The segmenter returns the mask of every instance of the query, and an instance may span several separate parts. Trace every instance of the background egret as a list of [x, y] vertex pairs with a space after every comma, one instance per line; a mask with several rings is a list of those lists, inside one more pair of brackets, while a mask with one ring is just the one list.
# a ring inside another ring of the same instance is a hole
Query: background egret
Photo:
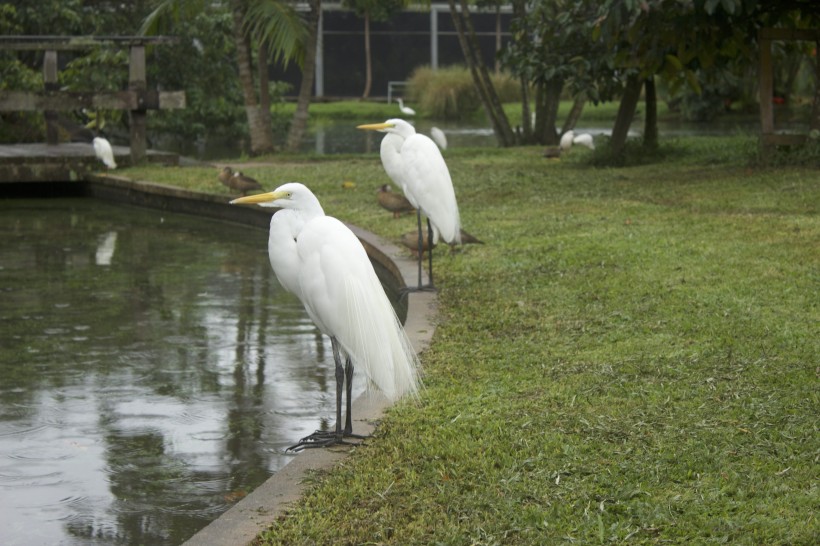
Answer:
[[[306, 447], [320, 447], [344, 443], [344, 437], [356, 437], [352, 432], [351, 395], [354, 364], [391, 400], [417, 393], [419, 386], [418, 359], [385, 293], [361, 242], [342, 222], [325, 214], [317, 198], [308, 188], [299, 183], [286, 183], [272, 192], [234, 199], [231, 204], [256, 204], [281, 208], [271, 219], [268, 248], [271, 265], [282, 286], [301, 300], [308, 314], [321, 332], [330, 337], [334, 355], [336, 383], [336, 426], [334, 432], [316, 431], [288, 449], [300, 450]], [[345, 426], [341, 427], [343, 390], [347, 400]]]
[[440, 148], [442, 150], [446, 150], [448, 145], [446, 136], [442, 130], [435, 126], [430, 129], [431, 137]]
[[409, 107], [404, 105], [403, 100], [402, 98], [398, 98], [397, 101], [399, 105], [400, 111], [404, 114], [409, 116], [413, 116], [416, 114], [415, 110]]
[[104, 163], [108, 169], [116, 169], [117, 165], [116, 164], [112, 147], [108, 140], [100, 136], [98, 136], [93, 138], [92, 142], [96, 157]]
[[[406, 197], [417, 211], [418, 233], [418, 245], [421, 249], [423, 242], [421, 216], [422, 212], [427, 218], [428, 230], [435, 246], [440, 236], [449, 244], [460, 244], [460, 218], [456, 198], [449, 171], [439, 149], [429, 137], [417, 133], [412, 125], [402, 119], [390, 119], [383, 123], [357, 126], [359, 129], [380, 131], [386, 133], [380, 145], [380, 156], [385, 170], [393, 182], [402, 189]], [[422, 262], [420, 249], [419, 254], [418, 289], [422, 290]], [[429, 287], [433, 287], [432, 253], [429, 253]]]
[[574, 137], [574, 131], [570, 130], [561, 136], [560, 141], [560, 147], [563, 152], [568, 152], [571, 148]]
[[573, 140], [573, 144], [581, 145], [593, 150], [595, 149], [594, 141], [592, 135], [587, 133], [576, 135]]

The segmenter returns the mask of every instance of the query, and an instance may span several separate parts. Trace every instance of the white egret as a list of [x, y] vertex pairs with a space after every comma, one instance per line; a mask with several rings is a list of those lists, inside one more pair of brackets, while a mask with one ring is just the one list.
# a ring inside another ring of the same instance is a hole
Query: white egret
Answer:
[[574, 137], [575, 136], [573, 131], [569, 130], [561, 136], [560, 141], [560, 147], [563, 152], [568, 152], [571, 148]]
[[573, 139], [572, 143], [584, 146], [591, 150], [595, 149], [594, 141], [592, 135], [586, 133], [575, 136]]
[[403, 100], [402, 98], [398, 98], [397, 101], [399, 105], [400, 111], [404, 114], [409, 116], [413, 116], [416, 114], [415, 110], [409, 107], [404, 105]]
[[[380, 154], [384, 169], [393, 182], [402, 189], [406, 197], [417, 211], [417, 217], [420, 249], [423, 244], [421, 213], [427, 217], [428, 230], [435, 246], [440, 236], [449, 244], [460, 244], [460, 218], [454, 190], [449, 171], [439, 149], [429, 137], [417, 133], [412, 125], [401, 119], [390, 119], [383, 123], [357, 126], [359, 129], [380, 131], [386, 133], [381, 143]], [[418, 290], [422, 290], [422, 259], [419, 251]], [[433, 288], [432, 253], [429, 253], [429, 287]]]
[[[352, 433], [351, 396], [354, 365], [391, 400], [417, 393], [419, 388], [418, 359], [385, 293], [361, 242], [342, 222], [325, 214], [317, 198], [308, 188], [299, 183], [286, 183], [272, 192], [234, 199], [231, 204], [255, 204], [281, 208], [271, 218], [268, 248], [271, 265], [282, 286], [299, 297], [310, 317], [322, 333], [330, 337], [334, 355], [336, 383], [336, 426], [334, 432], [316, 431], [288, 449], [299, 450], [308, 447], [320, 447], [346, 443], [344, 437], [358, 437]], [[345, 426], [341, 427], [343, 389], [347, 397]]]
[[446, 136], [442, 130], [434, 126], [430, 130], [431, 137], [441, 150], [446, 150], [448, 145]]
[[262, 188], [258, 181], [251, 177], [245, 175], [238, 171], [234, 171], [230, 166], [224, 166], [217, 175], [221, 183], [230, 189], [238, 191], [244, 196], [248, 191], [257, 190], [261, 190]]
[[98, 136], [93, 138], [92, 142], [96, 157], [104, 163], [108, 169], [116, 169], [117, 165], [116, 164], [112, 147], [108, 140], [102, 137]]

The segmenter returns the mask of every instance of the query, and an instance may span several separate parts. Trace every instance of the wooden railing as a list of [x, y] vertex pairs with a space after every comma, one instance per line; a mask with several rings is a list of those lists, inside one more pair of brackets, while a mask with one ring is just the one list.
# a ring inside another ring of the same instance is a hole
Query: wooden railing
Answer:
[[[46, 136], [48, 144], [55, 145], [59, 142], [55, 112], [82, 109], [129, 110], [131, 159], [135, 163], [143, 159], [146, 151], [146, 116], [147, 110], [185, 108], [185, 91], [159, 91], [147, 89], [145, 50], [147, 45], [173, 44], [177, 38], [168, 37], [116, 36], [104, 37], [50, 36], [1, 36], [0, 41], [0, 50], [31, 51], [43, 51], [44, 90], [39, 92], [0, 90], [0, 111], [43, 111], [46, 121]], [[105, 46], [130, 48], [128, 90], [113, 92], [98, 91], [90, 92], [72, 92], [58, 90], [58, 52], [93, 49]]]

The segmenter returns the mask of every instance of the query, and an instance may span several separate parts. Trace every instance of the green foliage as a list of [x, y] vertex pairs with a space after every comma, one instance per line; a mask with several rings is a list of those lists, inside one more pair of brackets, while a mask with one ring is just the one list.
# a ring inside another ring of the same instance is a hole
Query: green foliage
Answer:
[[[481, 107], [481, 103], [469, 70], [463, 66], [455, 65], [434, 70], [427, 66], [416, 68], [408, 81], [408, 95], [418, 104], [420, 112], [427, 117], [444, 120], [453, 119], [459, 120], [470, 119], [478, 113]], [[507, 74], [490, 76], [502, 102], [509, 102], [520, 99], [519, 84]]]
[[240, 138], [246, 119], [242, 104], [242, 97], [234, 61], [235, 45], [232, 39], [232, 15], [228, 10], [216, 5], [210, 9], [204, 10], [188, 19], [181, 19], [174, 24], [174, 35], [180, 39], [174, 46], [154, 47], [151, 62], [147, 63], [151, 81], [166, 89], [185, 89], [187, 107], [182, 110], [152, 112], [149, 121], [151, 129], [188, 138], [200, 137], [208, 132], [221, 134], [229, 138]]

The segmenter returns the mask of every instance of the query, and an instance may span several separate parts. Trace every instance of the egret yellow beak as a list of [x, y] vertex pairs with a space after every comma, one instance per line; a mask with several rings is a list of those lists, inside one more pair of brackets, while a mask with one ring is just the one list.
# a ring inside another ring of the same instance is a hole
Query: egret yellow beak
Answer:
[[235, 199], [229, 202], [231, 204], [257, 204], [270, 202], [287, 197], [289, 192], [279, 191], [281, 192], [271, 192], [251, 195]]
[[374, 130], [378, 131], [393, 127], [393, 124], [384, 122], [386, 123], [369, 124], [357, 126], [357, 129], [370, 130]]

